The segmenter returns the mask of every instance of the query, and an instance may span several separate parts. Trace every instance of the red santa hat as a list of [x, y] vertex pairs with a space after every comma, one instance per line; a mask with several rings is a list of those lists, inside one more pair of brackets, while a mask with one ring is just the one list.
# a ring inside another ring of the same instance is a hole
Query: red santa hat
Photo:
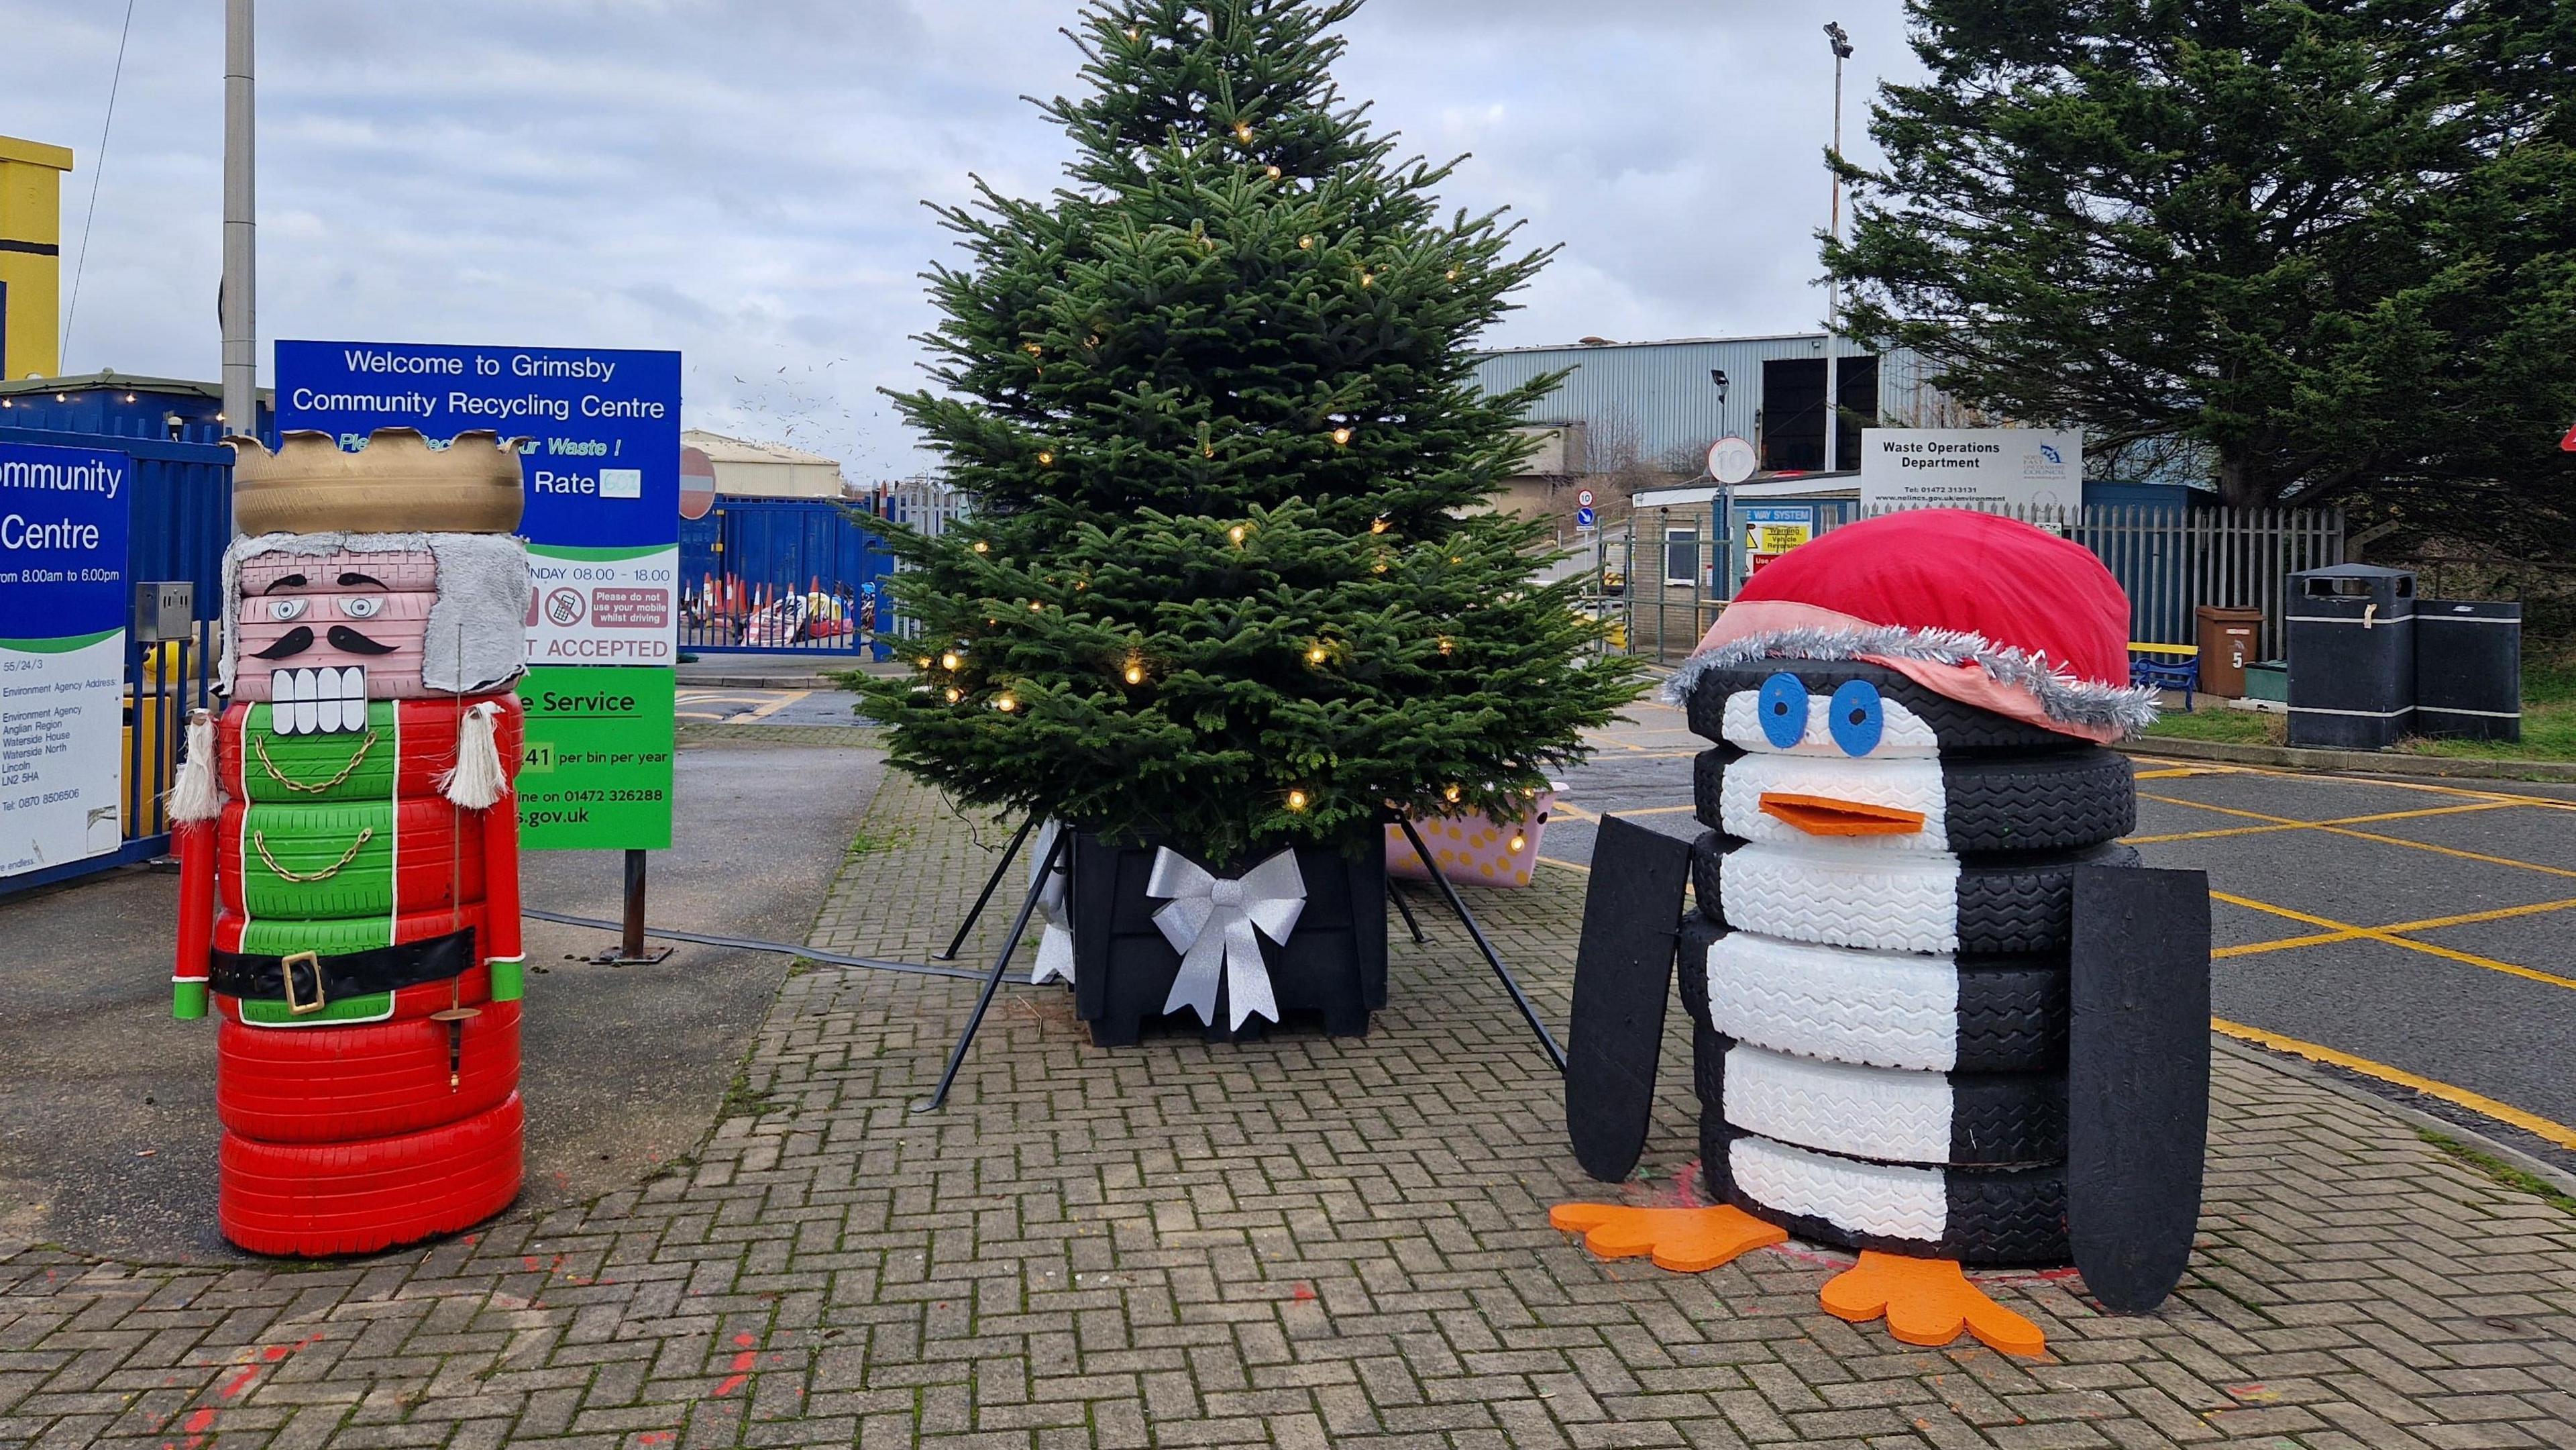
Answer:
[[1864, 661], [1898, 671], [1942, 696], [2071, 736], [2110, 742], [2155, 719], [2154, 690], [2129, 686], [2127, 641], [2129, 606], [2124, 589], [2090, 550], [2030, 525], [1994, 514], [1926, 508], [1889, 514], [1837, 528], [1775, 560], [1746, 582], [1666, 688], [1668, 698], [1682, 699], [1703, 669], [1766, 658]]

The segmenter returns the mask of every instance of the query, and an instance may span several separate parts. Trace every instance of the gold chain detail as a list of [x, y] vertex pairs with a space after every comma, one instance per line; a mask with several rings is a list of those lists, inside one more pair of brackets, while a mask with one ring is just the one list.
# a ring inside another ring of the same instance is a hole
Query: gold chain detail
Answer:
[[347, 765], [329, 779], [318, 783], [306, 783], [289, 778], [274, 764], [266, 750], [264, 736], [251, 734], [252, 746], [265, 772], [271, 779], [293, 791], [309, 793], [321, 793], [334, 788], [346, 781], [361, 765], [378, 739], [376, 733], [370, 728]]
[[372, 839], [374, 831], [369, 827], [362, 828], [356, 839], [333, 865], [317, 872], [299, 873], [282, 866], [274, 860], [265, 844], [264, 832], [255, 830], [253, 834], [254, 849], [260, 860], [278, 877], [289, 882], [301, 884], [323, 881], [333, 877], [350, 864]]

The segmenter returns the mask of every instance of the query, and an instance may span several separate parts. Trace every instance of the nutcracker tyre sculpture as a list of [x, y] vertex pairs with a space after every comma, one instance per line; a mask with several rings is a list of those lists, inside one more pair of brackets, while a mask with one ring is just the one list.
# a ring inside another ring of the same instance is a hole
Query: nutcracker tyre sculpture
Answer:
[[1612, 818], [1599, 839], [1578, 964], [1566, 1110], [1577, 1158], [1595, 1178], [1624, 1179], [1642, 1151], [1674, 964], [1690, 1024], [1702, 1181], [1716, 1208], [1565, 1204], [1550, 1217], [1604, 1255], [1650, 1254], [1660, 1266], [1697, 1271], [1794, 1235], [1858, 1253], [1819, 1293], [1825, 1311], [1930, 1346], [1967, 1332], [1999, 1350], [2040, 1353], [2044, 1334], [1966, 1279], [1963, 1265], [2075, 1266], [2105, 1309], [2142, 1313], [2163, 1301], [2185, 1272], [2200, 1204], [2210, 1056], [2208, 887], [2200, 873], [2145, 869], [2121, 838], [2134, 828], [2134, 789], [2127, 761], [2100, 747], [2153, 719], [2152, 694], [2126, 682], [2127, 599], [2090, 552], [2027, 525], [1984, 514], [1922, 509], [1844, 527], [1772, 564], [1745, 588], [1667, 689], [1711, 747], [1696, 760], [1693, 808], [1707, 832], [1686, 844]]
[[173, 1015], [217, 1018], [218, 1225], [226, 1240], [257, 1253], [311, 1256], [365, 1253], [465, 1228], [506, 1208], [521, 1187], [523, 1109], [518, 1097], [522, 979], [515, 795], [522, 717], [511, 685], [522, 671], [529, 573], [516, 528], [521, 498], [517, 451], [488, 432], [463, 434], [442, 451], [406, 429], [380, 431], [355, 455], [318, 433], [289, 433], [278, 454], [236, 438], [236, 518], [244, 531], [224, 556], [223, 710], [191, 721], [187, 761], [170, 803], [182, 875]]

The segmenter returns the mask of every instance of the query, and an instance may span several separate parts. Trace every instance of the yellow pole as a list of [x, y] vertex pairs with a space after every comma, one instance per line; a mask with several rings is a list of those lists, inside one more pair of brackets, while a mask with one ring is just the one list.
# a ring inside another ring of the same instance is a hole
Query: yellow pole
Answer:
[[0, 378], [18, 379], [59, 374], [60, 244], [59, 179], [74, 166], [73, 152], [66, 148], [0, 135]]

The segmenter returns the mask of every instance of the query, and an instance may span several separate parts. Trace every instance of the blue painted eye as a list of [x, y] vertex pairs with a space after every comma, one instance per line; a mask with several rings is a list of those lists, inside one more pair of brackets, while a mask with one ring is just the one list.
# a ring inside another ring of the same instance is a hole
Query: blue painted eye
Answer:
[[1855, 679], [1843, 683], [1831, 697], [1829, 725], [1833, 738], [1846, 754], [1855, 757], [1866, 756], [1880, 744], [1884, 730], [1884, 706], [1879, 692], [1868, 681]]
[[1794, 748], [1805, 736], [1810, 699], [1804, 685], [1796, 676], [1783, 672], [1765, 679], [1758, 693], [1758, 712], [1762, 730], [1772, 745], [1783, 750]]

